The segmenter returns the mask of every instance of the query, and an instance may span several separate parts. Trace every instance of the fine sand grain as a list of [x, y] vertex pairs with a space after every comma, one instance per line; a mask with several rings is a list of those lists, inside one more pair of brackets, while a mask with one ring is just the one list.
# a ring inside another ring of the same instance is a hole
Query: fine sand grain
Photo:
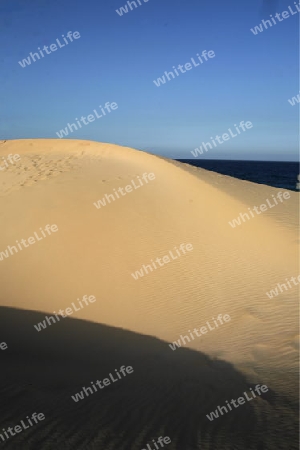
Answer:
[[[292, 287], [271, 300], [265, 294], [278, 284], [300, 274], [298, 262], [298, 193], [289, 191], [290, 199], [233, 229], [228, 223], [242, 213], [278, 193], [280, 189], [239, 180], [124, 147], [87, 141], [65, 140], [18, 140], [0, 142], [0, 158], [19, 153], [21, 159], [0, 172], [0, 252], [48, 224], [58, 225], [56, 233], [0, 261], [1, 285], [0, 341], [7, 342], [8, 349], [0, 352], [1, 409], [0, 428], [12, 426], [28, 414], [43, 412], [47, 419], [3, 443], [7, 449], [141, 450], [160, 436], [169, 436], [173, 442], [164, 448], [172, 450], [241, 449], [298, 449], [298, 287]], [[76, 403], [70, 397], [92, 382], [123, 366], [133, 366], [135, 374]], [[268, 385], [268, 393], [211, 422], [205, 416], [255, 384]], [[96, 296], [96, 302], [40, 332], [33, 327], [47, 315], [67, 307], [85, 294]], [[167, 345], [221, 314], [230, 314], [231, 321], [173, 351]], [[136, 280], [130, 275], [143, 266], [164, 255], [182, 243], [194, 245], [192, 251]], [[93, 203], [145, 173], [155, 173], [155, 180], [97, 210]]]

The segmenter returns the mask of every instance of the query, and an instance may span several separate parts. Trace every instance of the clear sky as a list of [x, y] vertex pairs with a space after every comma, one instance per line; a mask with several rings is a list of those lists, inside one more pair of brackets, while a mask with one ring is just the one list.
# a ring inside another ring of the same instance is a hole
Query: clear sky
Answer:
[[[272, 14], [280, 13], [290, 6], [297, 11], [294, 1], [258, 0], [244, 1], [228, 0], [140, 0], [141, 5], [121, 16], [115, 11], [126, 4], [126, 0], [29, 0], [1, 0], [0, 9], [1, 68], [0, 105], [0, 139], [37, 138], [57, 138], [56, 133], [78, 118], [92, 114], [107, 102], [116, 102], [119, 108], [70, 134], [69, 139], [88, 139], [119, 144], [175, 158], [193, 158], [191, 151], [214, 136], [222, 134], [242, 121], [252, 121], [253, 128], [206, 153], [205, 158], [217, 159], [297, 160], [299, 140], [299, 107], [289, 105], [288, 99], [299, 94], [299, 12], [254, 35], [250, 30]], [[158, 87], [153, 82], [166, 71], [197, 58], [205, 50], [215, 52], [215, 57]], [[23, 68], [17, 63], [44, 46], [50, 46], [69, 31], [78, 31], [81, 37], [38, 60]]]

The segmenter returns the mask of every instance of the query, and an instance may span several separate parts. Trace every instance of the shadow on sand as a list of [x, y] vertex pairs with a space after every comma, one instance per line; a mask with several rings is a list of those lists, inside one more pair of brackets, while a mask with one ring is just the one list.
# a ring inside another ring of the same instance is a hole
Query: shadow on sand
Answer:
[[[148, 450], [147, 443], [155, 450], [152, 440], [162, 436], [169, 436], [172, 442], [165, 447], [169, 450], [244, 449], [297, 449], [297, 410], [292, 410], [288, 402], [272, 391], [210, 422], [205, 415], [225, 404], [225, 400], [236, 399], [251, 387], [243, 375], [227, 362], [213, 359], [202, 353], [185, 348], [172, 351], [167, 343], [156, 338], [101, 324], [67, 318], [38, 333], [33, 326], [45, 318], [44, 313], [0, 307], [0, 342], [5, 341], [9, 349], [0, 352], [0, 386], [1, 398], [0, 429], [16, 425], [23, 419], [34, 412], [45, 414], [46, 419], [33, 427], [0, 443], [6, 449], [21, 450], [95, 450]], [[133, 373], [75, 403], [70, 397], [97, 380], [102, 380], [122, 366], [133, 366]]]

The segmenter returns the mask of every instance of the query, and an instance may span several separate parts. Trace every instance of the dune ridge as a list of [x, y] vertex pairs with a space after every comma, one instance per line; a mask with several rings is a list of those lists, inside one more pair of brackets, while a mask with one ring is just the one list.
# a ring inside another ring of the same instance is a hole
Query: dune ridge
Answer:
[[[290, 191], [290, 199], [234, 229], [227, 223], [240, 213], [276, 194], [280, 189], [239, 180], [118, 145], [72, 140], [9, 140], [0, 144], [0, 157], [18, 153], [21, 159], [0, 173], [0, 220], [3, 225], [0, 237], [0, 252], [16, 241], [29, 236], [47, 223], [58, 225], [56, 234], [0, 262], [2, 284], [0, 304], [9, 324], [20, 324], [21, 341], [17, 343], [3, 320], [2, 338], [10, 347], [0, 357], [7, 360], [4, 371], [12, 377], [9, 361], [20, 371], [24, 370], [26, 358], [32, 361], [36, 376], [34, 393], [41, 409], [41, 397], [49, 406], [52, 394], [59, 402], [61, 410], [73, 417], [76, 413], [61, 401], [69, 391], [68, 364], [74, 374], [81, 365], [87, 381], [95, 379], [96, 357], [100, 358], [104, 346], [97, 333], [89, 337], [88, 330], [110, 327], [118, 337], [116, 346], [108, 339], [105, 344], [132, 357], [121, 341], [121, 334], [134, 333], [135, 339], [131, 350], [138, 365], [144, 361], [153, 378], [144, 371], [141, 378], [132, 376], [129, 390], [119, 394], [125, 396], [137, 389], [139, 394], [131, 405], [134, 409], [145, 405], [145, 417], [152, 420], [148, 435], [137, 429], [138, 416], [129, 409], [114, 417], [121, 400], [117, 395], [109, 407], [110, 392], [105, 393], [106, 405], [101, 411], [97, 392], [88, 407], [88, 398], [79, 407], [84, 429], [94, 433], [96, 424], [89, 426], [87, 420], [94, 412], [100, 415], [101, 444], [109, 448], [142, 448], [149, 436], [168, 435], [172, 440], [169, 449], [181, 448], [188, 434], [192, 436], [189, 450], [201, 448], [242, 448], [250, 438], [249, 449], [272, 449], [276, 438], [282, 448], [296, 448], [295, 425], [298, 384], [298, 287], [291, 289], [270, 300], [265, 293], [287, 278], [298, 275], [298, 193]], [[244, 405], [245, 413], [230, 414], [209, 424], [201, 419], [231, 395], [235, 399], [245, 386], [259, 383], [267, 385], [272, 395], [254, 405]], [[38, 334], [32, 325], [24, 327], [22, 318], [37, 314], [44, 317], [75, 301], [87, 293], [93, 294], [98, 301]], [[130, 274], [157, 256], [163, 255], [180, 243], [193, 244], [193, 251], [137, 280]], [[155, 174], [155, 180], [100, 209], [95, 209], [94, 202], [146, 172]], [[231, 321], [173, 351], [168, 345], [220, 314], [230, 314]], [[68, 436], [63, 448], [71, 448], [75, 440], [79, 449], [98, 448], [99, 432], [89, 448], [85, 436], [76, 437], [61, 423], [58, 432]], [[130, 422], [133, 430], [126, 445], [110, 434], [119, 429], [125, 436]], [[11, 401], [12, 395], [22, 396], [23, 387], [13, 394], [19, 381], [14, 375], [14, 389], [4, 388], [5, 397]], [[81, 323], [85, 324], [81, 350], [72, 346]], [[52, 386], [44, 369], [50, 367], [48, 358], [53, 361], [56, 385]], [[164, 411], [172, 417], [169, 422], [152, 404], [150, 392]], [[237, 420], [237, 441], [231, 446], [230, 429]], [[107, 373], [116, 368], [105, 352]], [[176, 415], [181, 396], [186, 400], [186, 407]], [[229, 367], [226, 384], [222, 385], [223, 367]], [[47, 381], [41, 386], [37, 378], [40, 370]], [[138, 342], [148, 343], [145, 347], [151, 356], [140, 350]], [[251, 435], [251, 423], [260, 437], [258, 441]], [[132, 365], [130, 361], [119, 358], [120, 365]], [[262, 437], [265, 424], [269, 427], [266, 437]], [[157, 361], [165, 367], [161, 376]], [[45, 367], [38, 359], [45, 354]], [[185, 373], [184, 360], [190, 361]], [[234, 387], [236, 376], [241, 383]], [[178, 429], [181, 420], [185, 429]], [[64, 365], [65, 351], [69, 355]], [[205, 397], [204, 407], [198, 408]], [[33, 446], [37, 438], [32, 434]], [[70, 336], [65, 330], [72, 328]], [[160, 376], [166, 377], [162, 385]], [[284, 435], [290, 437], [285, 444]]]

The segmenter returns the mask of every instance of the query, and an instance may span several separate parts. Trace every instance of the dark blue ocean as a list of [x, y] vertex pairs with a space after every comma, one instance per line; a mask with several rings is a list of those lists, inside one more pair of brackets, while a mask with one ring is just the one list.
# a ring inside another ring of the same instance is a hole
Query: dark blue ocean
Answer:
[[245, 161], [213, 160], [185, 159], [176, 160], [185, 163], [208, 170], [210, 170], [224, 175], [228, 175], [239, 179], [246, 180], [265, 185], [297, 191], [297, 177], [300, 172], [299, 167], [299, 163], [295, 162], [277, 162], [255, 161]]

